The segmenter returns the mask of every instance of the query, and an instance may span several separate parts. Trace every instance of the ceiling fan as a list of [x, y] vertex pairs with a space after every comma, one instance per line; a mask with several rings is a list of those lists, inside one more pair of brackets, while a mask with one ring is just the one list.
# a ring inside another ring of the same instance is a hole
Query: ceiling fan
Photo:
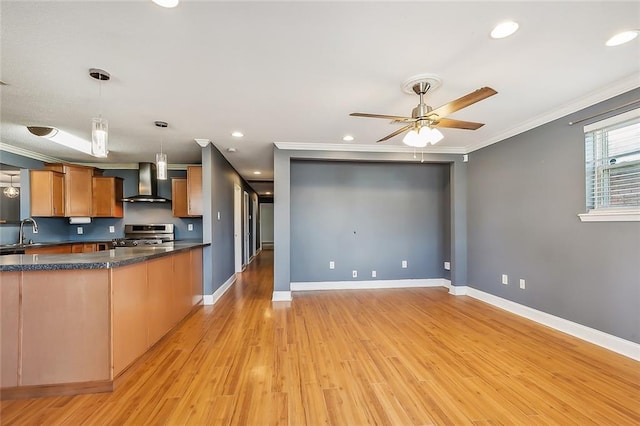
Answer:
[[489, 87], [483, 87], [435, 109], [425, 104], [423, 99], [428, 90], [438, 88], [442, 81], [439, 77], [431, 74], [423, 74], [409, 79], [403, 85], [403, 90], [408, 93], [410, 89], [419, 96], [419, 104], [412, 111], [411, 117], [402, 116], [362, 113], [351, 113], [350, 116], [388, 119], [393, 124], [405, 124], [403, 127], [376, 142], [384, 142], [404, 132], [409, 131], [402, 140], [405, 144], [415, 147], [423, 147], [430, 143], [435, 144], [444, 137], [436, 128], [453, 128], [469, 130], [476, 130], [485, 124], [480, 123], [444, 118], [457, 111], [496, 94], [495, 90]]

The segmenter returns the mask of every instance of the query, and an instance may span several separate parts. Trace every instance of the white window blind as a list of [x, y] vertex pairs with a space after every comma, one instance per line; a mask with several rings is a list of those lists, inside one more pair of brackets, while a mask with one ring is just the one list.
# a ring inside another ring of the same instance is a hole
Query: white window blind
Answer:
[[634, 110], [599, 122], [585, 126], [586, 207], [590, 211], [607, 210], [638, 209], [640, 205], [640, 110]]

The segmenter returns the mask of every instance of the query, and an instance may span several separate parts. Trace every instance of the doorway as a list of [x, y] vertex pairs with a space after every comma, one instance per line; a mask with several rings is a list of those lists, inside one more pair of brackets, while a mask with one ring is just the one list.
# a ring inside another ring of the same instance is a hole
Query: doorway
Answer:
[[249, 205], [249, 194], [244, 190], [243, 197], [243, 267], [249, 264], [250, 256], [250, 250], [249, 246], [250, 238], [250, 233], [249, 212], [250, 214]]
[[242, 198], [242, 190], [240, 186], [234, 183], [234, 248], [235, 270], [236, 273], [242, 272]]

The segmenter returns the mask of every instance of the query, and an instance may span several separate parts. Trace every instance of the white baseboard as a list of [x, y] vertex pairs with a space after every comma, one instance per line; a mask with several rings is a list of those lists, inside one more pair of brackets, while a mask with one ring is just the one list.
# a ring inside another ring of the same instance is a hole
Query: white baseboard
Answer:
[[274, 291], [272, 297], [272, 301], [276, 302], [281, 301], [290, 301], [292, 300], [292, 296], [291, 291]]
[[635, 360], [640, 361], [640, 344], [635, 343], [574, 322], [546, 313], [512, 301], [466, 286], [464, 287], [456, 287], [456, 293], [450, 292], [451, 294], [460, 295], [467, 295], [499, 308], [562, 332], [581, 339]]
[[231, 286], [231, 285], [235, 283], [236, 279], [236, 274], [234, 273], [230, 278], [211, 295], [204, 295], [203, 300], [203, 305], [214, 305], [220, 298]]
[[347, 290], [370, 289], [384, 289], [403, 288], [426, 287], [441, 287], [447, 285], [448, 280], [440, 278], [432, 279], [414, 279], [392, 280], [374, 280], [352, 281], [307, 282], [290, 282], [291, 291], [304, 291], [327, 290]]

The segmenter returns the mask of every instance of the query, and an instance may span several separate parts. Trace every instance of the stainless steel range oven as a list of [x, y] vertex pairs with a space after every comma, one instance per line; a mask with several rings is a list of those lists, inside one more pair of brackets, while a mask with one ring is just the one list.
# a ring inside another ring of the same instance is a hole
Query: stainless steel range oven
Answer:
[[175, 237], [173, 224], [125, 224], [124, 238], [119, 238], [112, 241], [113, 248], [126, 247], [150, 246], [170, 243], [174, 241]]

